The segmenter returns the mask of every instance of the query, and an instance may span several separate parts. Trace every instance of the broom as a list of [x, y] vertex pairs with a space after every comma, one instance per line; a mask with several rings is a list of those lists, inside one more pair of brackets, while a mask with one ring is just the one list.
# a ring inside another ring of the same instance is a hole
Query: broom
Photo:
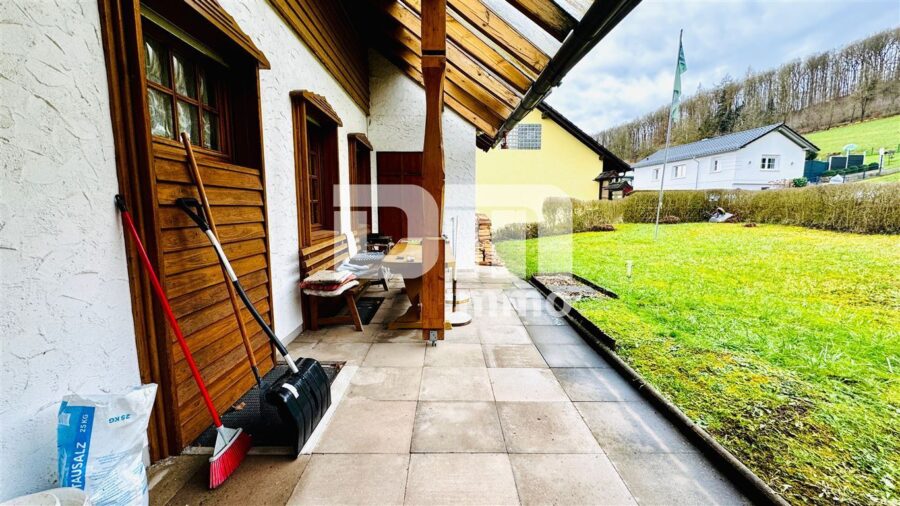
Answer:
[[130, 213], [127, 209], [124, 200], [120, 195], [116, 195], [115, 202], [134, 241], [143, 265], [147, 271], [154, 290], [159, 299], [168, 320], [175, 334], [205, 403], [213, 419], [217, 434], [214, 452], [210, 460], [210, 489], [215, 488], [222, 484], [238, 467], [250, 449], [251, 439], [241, 428], [233, 429], [224, 426], [206, 388], [192, 355], [141, 240]]
[[[222, 271], [225, 278], [225, 284], [238, 325], [247, 357], [258, 387], [262, 391], [262, 381], [258, 366], [241, 312], [234, 288], [231, 283], [227, 273], [223, 267]], [[190, 136], [185, 132], [181, 132], [181, 139], [185, 149], [192, 177], [200, 195], [200, 199], [210, 228], [217, 237], [218, 234], [199, 169], [192, 150]]]

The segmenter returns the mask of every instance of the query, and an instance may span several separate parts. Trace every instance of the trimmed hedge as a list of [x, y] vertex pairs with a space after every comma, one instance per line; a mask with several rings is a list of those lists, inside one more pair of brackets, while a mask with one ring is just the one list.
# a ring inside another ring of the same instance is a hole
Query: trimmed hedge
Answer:
[[[720, 207], [734, 214], [737, 220], [776, 224], [792, 225], [846, 232], [893, 234], [900, 233], [900, 184], [871, 185], [879, 188], [864, 188], [860, 185], [846, 184], [759, 191], [724, 191], [720, 190], [700, 191], [670, 191], [665, 194], [662, 214], [676, 216], [683, 222], [706, 221], [716, 208]], [[623, 212], [623, 221], [649, 223], [655, 220], [657, 196], [656, 192], [639, 192], [625, 199], [626, 205]]]
[[[900, 234], [900, 183], [875, 185], [842, 184], [757, 191], [727, 190], [678, 190], [665, 192], [662, 215], [683, 222], [704, 222], [718, 206], [735, 215], [735, 221], [791, 225], [845, 232], [876, 234]], [[597, 230], [603, 226], [618, 223], [651, 223], [655, 221], [658, 194], [654, 192], [636, 192], [624, 199], [614, 200], [581, 201], [555, 198], [544, 201], [544, 223], [514, 224], [503, 227], [494, 234], [495, 241], [550, 235]]]

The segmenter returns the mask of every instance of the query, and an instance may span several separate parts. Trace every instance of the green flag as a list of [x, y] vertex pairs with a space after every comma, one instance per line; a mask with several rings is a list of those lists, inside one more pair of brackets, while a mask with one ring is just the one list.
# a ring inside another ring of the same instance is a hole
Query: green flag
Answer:
[[680, 101], [682, 90], [681, 75], [687, 71], [687, 67], [682, 43], [680, 38], [679, 43], [679, 49], [678, 62], [676, 67], [671, 114], [673, 120], [677, 121], [680, 117]]

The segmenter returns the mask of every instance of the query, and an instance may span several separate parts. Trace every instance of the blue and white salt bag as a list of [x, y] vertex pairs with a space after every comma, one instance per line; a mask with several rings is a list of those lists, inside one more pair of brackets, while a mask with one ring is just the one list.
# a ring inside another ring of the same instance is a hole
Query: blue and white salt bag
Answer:
[[59, 480], [62, 487], [74, 487], [84, 490], [92, 505], [147, 505], [149, 501], [146, 471], [143, 459], [143, 452], [147, 445], [146, 433], [157, 388], [157, 384], [148, 384], [133, 389], [123, 394], [69, 395], [64, 397], [59, 411], [57, 431]]

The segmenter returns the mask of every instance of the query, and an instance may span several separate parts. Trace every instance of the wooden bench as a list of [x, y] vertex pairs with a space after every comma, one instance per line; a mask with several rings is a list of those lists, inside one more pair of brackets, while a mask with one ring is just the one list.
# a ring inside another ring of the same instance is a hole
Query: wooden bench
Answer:
[[[374, 282], [380, 283], [387, 290], [386, 280], [382, 277], [376, 278], [358, 278], [359, 285], [332, 297], [304, 293], [310, 304], [310, 330], [318, 330], [320, 325], [337, 324], [353, 324], [357, 331], [362, 331], [362, 323], [356, 305], [356, 298], [370, 285]], [[350, 258], [350, 252], [347, 234], [340, 234], [300, 250], [301, 280], [319, 271], [329, 269], [334, 270]], [[319, 318], [319, 298], [336, 298], [341, 297], [346, 301], [349, 311], [348, 315], [341, 315], [323, 318]]]

